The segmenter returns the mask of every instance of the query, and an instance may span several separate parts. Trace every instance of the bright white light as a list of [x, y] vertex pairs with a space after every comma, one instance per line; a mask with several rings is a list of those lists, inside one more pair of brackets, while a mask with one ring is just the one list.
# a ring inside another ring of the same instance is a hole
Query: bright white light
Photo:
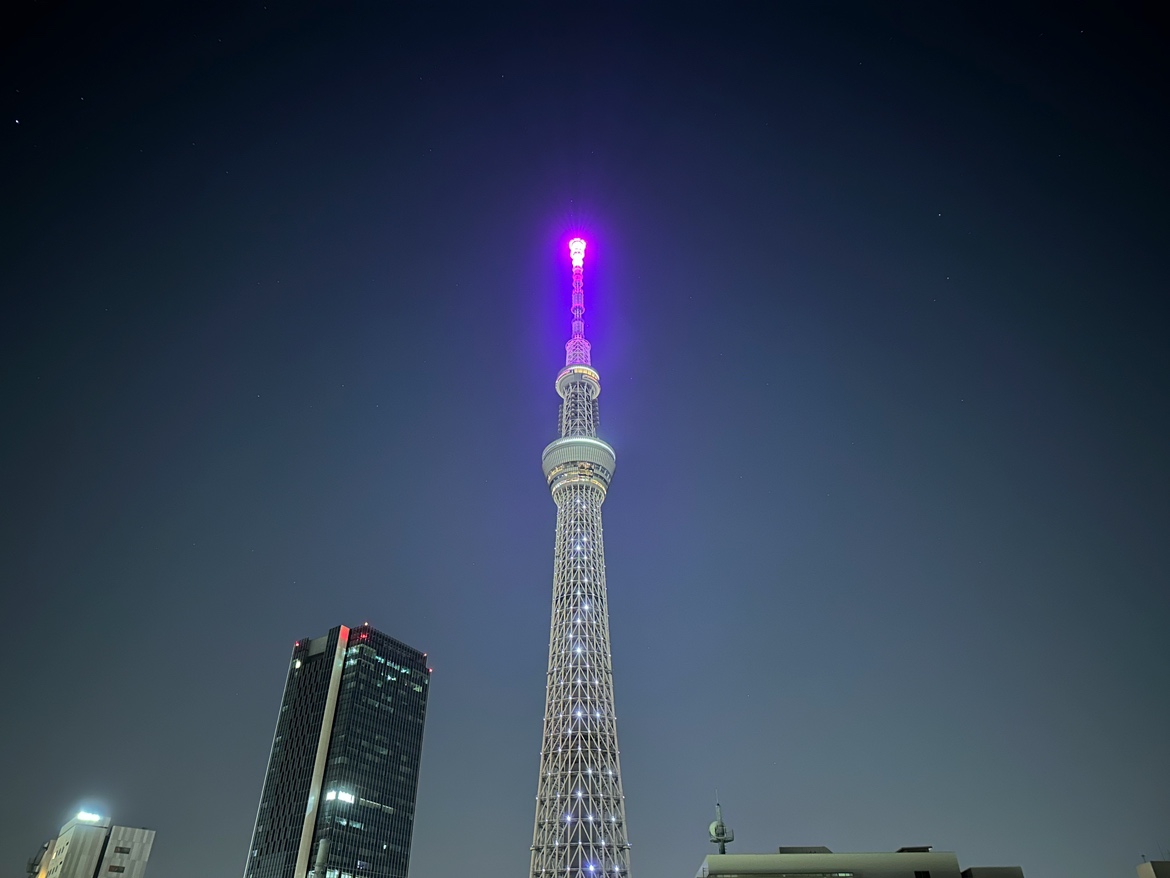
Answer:
[[326, 800], [332, 800], [335, 798], [340, 801], [351, 804], [355, 802], [355, 796], [351, 793], [340, 791], [330, 791], [326, 796]]
[[336, 799], [337, 795], [336, 791], [329, 791], [325, 797], [326, 801], [331, 801]]
[[583, 261], [586, 243], [582, 238], [574, 238], [569, 243], [569, 247], [573, 267], [579, 267], [583, 266]]
[[76, 819], [83, 822], [98, 822], [102, 819], [100, 815], [91, 812], [81, 811], [76, 815]]

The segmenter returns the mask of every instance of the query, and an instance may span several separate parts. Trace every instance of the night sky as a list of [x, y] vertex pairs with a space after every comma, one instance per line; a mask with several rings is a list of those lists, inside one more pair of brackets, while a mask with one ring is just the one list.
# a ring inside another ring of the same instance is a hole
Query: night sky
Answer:
[[615, 685], [635, 878], [688, 878], [706, 855], [716, 787], [739, 853], [807, 843], [860, 851], [930, 843], [970, 865], [1021, 864], [1029, 878], [1130, 878], [1142, 855], [1170, 851], [1170, 614], [1170, 376], [1165, 267], [1170, 244], [1165, 32], [1143, 8], [805, 4], [328, 4], [255, 0], [230, 4], [33, 4], [3, 13], [0, 455], [3, 708], [0, 730], [0, 861], [10, 875], [81, 805], [159, 831], [148, 875], [166, 878], [242, 873], [293, 640], [365, 621], [428, 653], [433, 665], [411, 878], [518, 878], [528, 869], [544, 696], [555, 509], [540, 471], [540, 449], [557, 434], [555, 381], [569, 330], [569, 236], [586, 237], [586, 325], [603, 383], [601, 432], [619, 455], [605, 514]]

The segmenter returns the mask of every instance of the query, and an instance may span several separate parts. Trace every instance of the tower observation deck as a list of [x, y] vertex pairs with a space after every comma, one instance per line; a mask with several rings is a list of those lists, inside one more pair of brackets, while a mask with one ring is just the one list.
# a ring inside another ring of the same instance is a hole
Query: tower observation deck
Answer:
[[530, 878], [624, 878], [629, 875], [629, 853], [616, 728], [601, 511], [615, 466], [615, 450], [598, 437], [600, 378], [591, 365], [591, 347], [584, 335], [583, 269], [585, 241], [576, 237], [569, 244], [572, 266], [572, 334], [566, 345], [566, 365], [557, 376], [555, 388], [560, 396], [559, 437], [545, 448], [541, 464], [557, 508], [547, 689], [530, 872]]

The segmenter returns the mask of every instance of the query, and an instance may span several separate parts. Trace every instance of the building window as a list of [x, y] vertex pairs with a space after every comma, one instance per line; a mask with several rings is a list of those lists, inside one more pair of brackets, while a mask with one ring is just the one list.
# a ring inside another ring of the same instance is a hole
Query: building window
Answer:
[[930, 872], [927, 870], [916, 870], [914, 874], [916, 878], [930, 878]]
[[122, 866], [112, 865], [107, 868], [109, 872], [117, 873], [121, 873], [125, 872], [125, 868]]
[[127, 847], [119, 846], [115, 846], [114, 853], [119, 854], [131, 854], [131, 848]]

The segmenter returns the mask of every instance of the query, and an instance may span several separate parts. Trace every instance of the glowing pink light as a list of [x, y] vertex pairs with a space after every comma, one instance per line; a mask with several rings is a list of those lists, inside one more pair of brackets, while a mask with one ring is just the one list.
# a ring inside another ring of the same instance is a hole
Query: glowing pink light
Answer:
[[590, 343], [584, 338], [584, 320], [583, 265], [586, 242], [580, 237], [570, 240], [569, 246], [572, 263], [572, 335], [566, 346], [566, 365], [590, 365]]
[[586, 246], [586, 242], [580, 238], [574, 238], [569, 243], [570, 253], [573, 267], [583, 267], [584, 254]]

